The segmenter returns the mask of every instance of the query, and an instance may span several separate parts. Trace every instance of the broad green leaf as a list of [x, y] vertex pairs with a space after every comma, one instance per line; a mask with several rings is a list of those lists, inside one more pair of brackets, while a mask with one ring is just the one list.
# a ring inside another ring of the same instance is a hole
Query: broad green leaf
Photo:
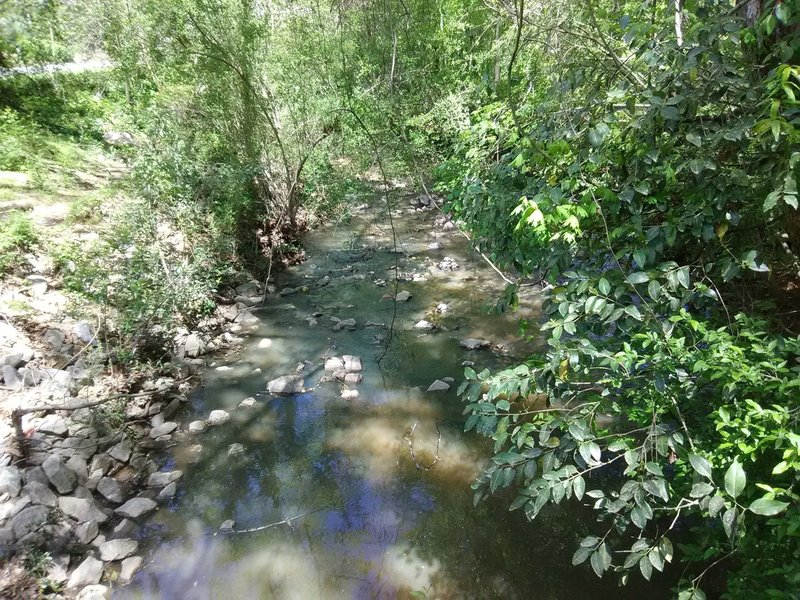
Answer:
[[611, 290], [611, 286], [609, 282], [605, 278], [601, 278], [598, 284], [598, 288], [601, 293], [607, 296]]
[[583, 497], [585, 490], [585, 481], [583, 477], [579, 476], [573, 482], [573, 491], [575, 495], [576, 499], [580, 501]]
[[648, 195], [650, 192], [650, 187], [647, 181], [639, 181], [634, 185], [634, 189], [639, 193], [643, 195]]
[[639, 567], [642, 575], [645, 579], [649, 581], [652, 575], [652, 564], [647, 556], [643, 556], [639, 561]]
[[726, 534], [729, 538], [733, 538], [736, 532], [736, 528], [738, 515], [738, 511], [734, 506], [725, 511], [722, 517], [722, 523]]
[[710, 479], [711, 479], [712, 475], [712, 468], [709, 462], [704, 458], [698, 455], [694, 454], [690, 454], [689, 457], [690, 462], [695, 471], [701, 475]]
[[572, 565], [576, 566], [581, 564], [587, 560], [592, 554], [592, 549], [584, 547], [579, 547], [573, 555], [572, 560]]
[[653, 547], [648, 553], [648, 558], [653, 566], [659, 571], [663, 571], [664, 565], [664, 560], [658, 547]]
[[702, 140], [700, 136], [698, 134], [690, 132], [686, 134], [686, 139], [692, 144], [698, 147], [702, 146]]
[[641, 284], [646, 282], [650, 280], [649, 276], [646, 272], [638, 271], [640, 272], [631, 273], [626, 279], [629, 283], [634, 285], [637, 284]]
[[654, 279], [649, 282], [648, 287], [648, 294], [652, 300], [657, 301], [660, 294], [661, 288], [660, 284]]
[[702, 483], [695, 483], [692, 487], [690, 494], [691, 498], [699, 498], [708, 495], [714, 491], [714, 486], [708, 483], [700, 482]]
[[738, 461], [738, 459], [735, 459], [728, 469], [725, 475], [724, 482], [726, 491], [734, 498], [738, 497], [744, 489], [746, 484], [746, 475], [742, 467]]
[[725, 506], [724, 500], [721, 496], [717, 495], [709, 500], [708, 510], [711, 517], [715, 517]]
[[763, 516], [773, 516], [779, 514], [787, 509], [789, 505], [789, 503], [776, 500], [767, 496], [765, 496], [752, 502], [749, 507], [749, 510], [754, 513]]
[[667, 562], [671, 562], [674, 554], [674, 551], [672, 543], [667, 537], [663, 537], [659, 543], [659, 548], [663, 557]]

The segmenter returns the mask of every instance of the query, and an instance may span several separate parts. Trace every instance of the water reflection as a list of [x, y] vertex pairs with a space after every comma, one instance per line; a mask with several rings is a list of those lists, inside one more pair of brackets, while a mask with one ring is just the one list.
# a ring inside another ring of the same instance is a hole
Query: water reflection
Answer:
[[[184, 470], [178, 494], [149, 521], [141, 536], [148, 563], [131, 584], [114, 592], [120, 598], [402, 598], [422, 590], [431, 598], [640, 598], [641, 588], [618, 592], [613, 581], [598, 581], [587, 569], [573, 569], [568, 563], [581, 532], [574, 511], [554, 510], [532, 527], [518, 513], [507, 513], [508, 498], [473, 507], [469, 485], [484, 464], [488, 451], [484, 441], [462, 434], [463, 418], [454, 390], [436, 395], [423, 392], [434, 378], [459, 377], [465, 358], [490, 367], [512, 360], [499, 354], [467, 352], [458, 347], [458, 337], [488, 337], [521, 352], [515, 316], [485, 316], [480, 305], [503, 285], [472, 259], [460, 237], [446, 238], [446, 252], [463, 266], [459, 271], [442, 274], [428, 268], [438, 257], [403, 258], [401, 270], [423, 270], [429, 281], [403, 284], [415, 296], [398, 309], [396, 338], [380, 369], [374, 361], [383, 351], [373, 338], [384, 329], [363, 327], [367, 321], [392, 322], [394, 305], [381, 299], [387, 288], [373, 284], [395, 261], [388, 252], [341, 252], [343, 237], [370, 234], [375, 245], [385, 245], [388, 239], [370, 225], [371, 219], [360, 219], [347, 229], [318, 234], [309, 241], [310, 261], [284, 275], [286, 286], [310, 285], [310, 293], [290, 296], [293, 309], [265, 310], [259, 336], [225, 369], [210, 372], [206, 388], [196, 396], [183, 425], [217, 407], [232, 411], [232, 420], [176, 447], [170, 467]], [[315, 391], [293, 397], [271, 398], [263, 393], [265, 380], [294, 371], [299, 361], [308, 361], [318, 369], [325, 354], [361, 355], [365, 369], [358, 400], [341, 400], [337, 383], [317, 384], [321, 372], [307, 368], [306, 385]], [[422, 336], [405, 328], [443, 300], [450, 306], [450, 331]], [[331, 316], [356, 318], [360, 328], [352, 332], [331, 332], [327, 319]], [[363, 275], [317, 288], [312, 283], [323, 274], [348, 266], [346, 276]], [[401, 229], [417, 229], [428, 216], [414, 215], [398, 220]], [[235, 519], [237, 530], [258, 530], [228, 535], [217, 532], [226, 519]], [[422, 252], [430, 240], [417, 231], [409, 252]], [[412, 442], [417, 461], [431, 470], [416, 468], [406, 437], [416, 422]], [[234, 442], [244, 445], [242, 456], [229, 457], [228, 448]], [[235, 408], [248, 395], [257, 398], [254, 408]], [[304, 319], [320, 311], [319, 327], [310, 327]], [[648, 598], [667, 596], [650, 587]]]

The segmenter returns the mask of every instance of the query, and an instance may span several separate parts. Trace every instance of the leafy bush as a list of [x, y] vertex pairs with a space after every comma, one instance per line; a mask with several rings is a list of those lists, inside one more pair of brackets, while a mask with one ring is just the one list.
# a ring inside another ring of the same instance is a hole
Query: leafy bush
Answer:
[[15, 266], [19, 266], [23, 259], [22, 254], [33, 249], [38, 241], [38, 235], [30, 218], [23, 211], [11, 211], [0, 222], [0, 273], [5, 273], [12, 270]]
[[[450, 208], [467, 223], [485, 253], [526, 275], [540, 272], [550, 283], [544, 294], [542, 331], [549, 335], [547, 352], [500, 373], [465, 371], [466, 426], [495, 440], [493, 463], [475, 484], [476, 500], [509, 487], [516, 490], [513, 505], [533, 520], [545, 506], [572, 498], [592, 504], [602, 525], [576, 549], [573, 564], [589, 563], [598, 576], [615, 571], [625, 583], [633, 570], [648, 579], [680, 553], [697, 576], [680, 584], [681, 598], [702, 598], [705, 572], [721, 563], [730, 569], [727, 596], [735, 598], [758, 588], [774, 598], [794, 598], [800, 571], [800, 431], [800, 343], [793, 318], [797, 285], [797, 188], [800, 73], [785, 60], [797, 43], [797, 35], [772, 36], [777, 19], [768, 6], [753, 28], [725, 9], [688, 8], [684, 41], [676, 43], [673, 14], [659, 17], [631, 5], [621, 22], [599, 8], [586, 15], [597, 35], [621, 41], [603, 49], [609, 63], [582, 58], [564, 65], [545, 98], [531, 98], [515, 107], [505, 99], [479, 108], [455, 156], [438, 170], [441, 188], [452, 190]], [[783, 10], [780, 17], [788, 29], [800, 16]]]

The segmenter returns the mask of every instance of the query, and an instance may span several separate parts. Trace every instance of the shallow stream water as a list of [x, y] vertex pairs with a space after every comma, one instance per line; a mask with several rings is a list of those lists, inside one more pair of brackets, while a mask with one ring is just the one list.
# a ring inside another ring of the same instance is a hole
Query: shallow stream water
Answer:
[[[462, 405], [455, 392], [467, 359], [479, 369], [507, 364], [536, 349], [538, 341], [518, 335], [519, 318], [536, 319], [538, 307], [535, 291], [526, 293], [518, 314], [487, 314], [487, 306], [499, 297], [505, 284], [455, 230], [446, 231], [437, 210], [413, 211], [402, 191], [393, 193], [397, 250], [379, 197], [355, 212], [348, 223], [332, 224], [310, 233], [304, 241], [308, 260], [278, 275], [278, 288], [307, 286], [309, 290], [272, 298], [256, 314], [263, 320], [241, 353], [216, 359], [222, 369], [212, 368], [180, 420], [185, 425], [219, 407], [230, 412], [231, 421], [181, 442], [164, 457], [163, 470], [182, 469], [177, 496], [148, 519], [140, 535], [146, 563], [131, 584], [115, 592], [117, 598], [266, 598], [404, 598], [421, 591], [428, 598], [667, 598], [665, 587], [633, 585], [619, 589], [612, 575], [598, 581], [587, 565], [574, 569], [569, 562], [580, 538], [589, 532], [580, 506], [546, 510], [533, 525], [519, 512], [508, 512], [508, 495], [473, 506], [470, 484], [486, 463], [492, 448], [475, 434], [463, 434]], [[319, 383], [325, 356], [360, 355], [364, 369], [358, 399], [340, 399], [341, 383]], [[305, 386], [313, 391], [293, 396], [273, 397], [265, 392], [267, 380], [293, 372], [304, 361]], [[494, 344], [491, 350], [467, 351], [459, 346], [460, 338], [487, 338]], [[413, 294], [407, 303], [381, 299], [394, 293], [395, 263], [403, 279], [396, 288]], [[450, 376], [457, 380], [448, 392], [425, 392], [434, 379]], [[357, 320], [355, 331], [332, 331], [331, 317]], [[436, 321], [443, 329], [427, 334], [413, 328], [421, 318]], [[220, 524], [231, 518], [238, 533], [219, 533]], [[256, 398], [256, 408], [236, 408], [247, 396]], [[242, 443], [244, 454], [229, 457], [229, 446]]]

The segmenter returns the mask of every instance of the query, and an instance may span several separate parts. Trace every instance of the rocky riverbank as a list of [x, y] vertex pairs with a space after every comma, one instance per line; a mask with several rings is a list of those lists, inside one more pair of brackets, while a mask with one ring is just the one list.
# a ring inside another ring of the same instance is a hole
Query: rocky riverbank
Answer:
[[[0, 597], [31, 597], [39, 594], [42, 587], [63, 597], [104, 598], [111, 594], [108, 584], [126, 583], [142, 564], [136, 539], [141, 520], [175, 494], [181, 471], [159, 471], [153, 456], [181, 438], [227, 420], [227, 415], [210, 414], [206, 422], [180, 423], [174, 419], [191, 388], [199, 384], [198, 375], [207, 362], [209, 353], [235, 350], [259, 321], [249, 310], [263, 298], [260, 284], [251, 280], [224, 295], [230, 300], [191, 330], [180, 329], [163, 349], [165, 358], [157, 368], [122, 371], [108, 361], [115, 348], [105, 342], [102, 330], [87, 321], [75, 321], [66, 316], [66, 300], [56, 288], [58, 282], [45, 275], [15, 282], [6, 281], [3, 297], [5, 307], [11, 298], [42, 309], [22, 315], [4, 315], [0, 325], [0, 365], [3, 383], [0, 398], [0, 555], [5, 563], [0, 574]], [[43, 557], [37, 566], [30, 557]]]

